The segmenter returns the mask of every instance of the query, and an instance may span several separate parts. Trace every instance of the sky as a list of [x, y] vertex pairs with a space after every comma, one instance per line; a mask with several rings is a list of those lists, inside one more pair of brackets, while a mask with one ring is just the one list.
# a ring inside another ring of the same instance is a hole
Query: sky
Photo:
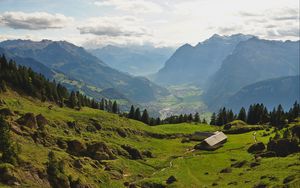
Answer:
[[175, 47], [187, 43], [194, 45], [208, 38], [214, 34], [225, 35], [229, 35], [239, 33], [255, 35], [261, 38], [276, 40], [299, 40], [299, 0], [0, 0], [0, 41], [11, 39], [23, 39], [40, 40], [44, 39], [57, 40], [65, 40], [80, 46], [91, 48], [101, 47], [109, 44], [122, 46], [131, 45], [143, 45], [166, 46]]

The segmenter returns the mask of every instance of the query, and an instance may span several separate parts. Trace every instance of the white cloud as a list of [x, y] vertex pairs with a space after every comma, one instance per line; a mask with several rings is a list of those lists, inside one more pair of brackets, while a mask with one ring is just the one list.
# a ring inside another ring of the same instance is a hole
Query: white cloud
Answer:
[[79, 30], [81, 34], [91, 34], [100, 36], [113, 37], [118, 37], [122, 36], [131, 37], [129, 36], [136, 37], [140, 37], [152, 34], [149, 31], [146, 27], [142, 26], [142, 21], [132, 16], [122, 16], [120, 17], [99, 17], [89, 18], [85, 23], [78, 27], [78, 31]]
[[73, 18], [67, 17], [61, 14], [51, 14], [44, 12], [34, 12], [30, 13], [20, 12], [4, 12], [4, 13], [0, 15], [0, 23], [1, 25], [15, 29], [37, 30], [48, 29], [55, 29], [62, 28], [66, 26], [71, 22], [73, 21]]
[[162, 7], [159, 5], [153, 2], [144, 0], [95, 0], [95, 5], [100, 6], [112, 6], [116, 8], [118, 10], [134, 13], [159, 13], [163, 11]]
[[115, 16], [111, 17], [94, 17], [84, 21], [79, 25], [77, 29], [79, 30], [81, 34], [86, 36], [86, 41], [83, 45], [92, 48], [97, 47], [109, 44], [117, 45], [142, 44], [149, 43], [156, 44], [161, 42], [156, 40], [153, 36], [153, 32], [148, 28], [144, 24], [144, 20], [137, 18], [133, 16]]

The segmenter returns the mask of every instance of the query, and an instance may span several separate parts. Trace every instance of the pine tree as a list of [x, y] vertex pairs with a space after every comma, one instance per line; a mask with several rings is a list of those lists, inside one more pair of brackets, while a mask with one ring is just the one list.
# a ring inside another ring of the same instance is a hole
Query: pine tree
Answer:
[[104, 98], [102, 98], [100, 102], [100, 110], [104, 110], [105, 109], [105, 105]]
[[297, 118], [298, 117], [300, 117], [300, 104], [296, 103], [298, 102], [296, 100], [294, 104], [293, 103], [292, 112], [291, 110], [293, 120]]
[[149, 116], [147, 111], [146, 108], [143, 112], [141, 119], [141, 121], [145, 123], [145, 124], [149, 124]]
[[183, 122], [188, 122], [188, 118], [187, 114], [184, 114], [183, 118]]
[[76, 95], [74, 91], [72, 91], [70, 96], [69, 99], [69, 104], [70, 108], [75, 108], [77, 103], [77, 99]]
[[200, 122], [200, 117], [198, 112], [197, 111], [194, 117], [194, 122]]
[[7, 90], [7, 86], [5, 81], [3, 80], [2, 79], [0, 86], [0, 92], [6, 92]]
[[226, 115], [226, 118], [227, 122], [226, 123], [232, 122], [234, 119], [234, 114], [232, 110], [229, 110]]
[[203, 118], [202, 123], [203, 124], [207, 124], [207, 122], [205, 118]]
[[141, 115], [140, 110], [138, 107], [135, 112], [134, 119], [137, 120], [141, 120]]
[[68, 178], [65, 174], [64, 167], [64, 163], [61, 159], [60, 162], [55, 156], [54, 152], [50, 151], [48, 155], [47, 172], [50, 182], [51, 186], [54, 187], [70, 187], [70, 183]]
[[211, 125], [216, 125], [216, 114], [214, 112], [211, 117], [210, 124]]
[[6, 163], [10, 163], [14, 165], [17, 164], [18, 157], [17, 154], [17, 150], [13, 145], [11, 141], [10, 134], [10, 128], [6, 121], [4, 120], [2, 116], [0, 116], [0, 151], [2, 154], [1, 161]]
[[246, 122], [247, 117], [245, 108], [243, 106], [240, 110], [240, 111], [237, 118], [238, 120], [242, 120], [242, 121]]
[[158, 125], [162, 124], [161, 123], [161, 119], [158, 117], [156, 120], [155, 124]]
[[133, 105], [131, 105], [131, 107], [130, 111], [128, 115], [128, 118], [133, 119], [134, 119], [135, 115], [135, 109]]
[[154, 118], [150, 118], [149, 123], [150, 126], [152, 126], [156, 125], [156, 120]]
[[116, 101], [113, 102], [112, 111], [114, 113], [118, 113], [118, 106]]
[[216, 125], [221, 126], [227, 123], [227, 112], [225, 107], [224, 107], [220, 109], [218, 114], [217, 117], [216, 121]]
[[188, 118], [188, 122], [192, 122], [193, 120], [193, 115], [191, 114], [189, 114]]

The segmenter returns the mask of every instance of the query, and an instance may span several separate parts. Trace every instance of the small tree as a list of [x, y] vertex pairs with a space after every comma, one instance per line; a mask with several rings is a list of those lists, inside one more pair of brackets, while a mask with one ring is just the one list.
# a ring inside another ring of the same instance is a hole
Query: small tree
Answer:
[[78, 100], [77, 101], [77, 97], [74, 91], [72, 91], [69, 98], [69, 104], [71, 108], [75, 108], [77, 104]]
[[133, 119], [134, 119], [135, 115], [135, 109], [133, 105], [131, 105], [131, 107], [130, 111], [128, 115], [128, 118]]
[[7, 90], [7, 86], [5, 81], [3, 79], [0, 84], [0, 92], [6, 92]]
[[200, 117], [198, 112], [197, 111], [194, 117], [194, 122], [200, 122]]
[[3, 162], [10, 163], [14, 165], [17, 164], [18, 159], [16, 147], [12, 144], [10, 136], [10, 128], [6, 121], [4, 120], [2, 116], [0, 116], [0, 152], [2, 152], [1, 162], [2, 161]]
[[210, 125], [216, 125], [216, 114], [214, 112], [211, 117]]
[[138, 107], [135, 112], [134, 119], [137, 120], [141, 120], [141, 115], [140, 110]]
[[238, 113], [238, 118], [237, 119], [241, 120], [245, 122], [246, 122], [247, 117], [246, 116], [246, 111], [244, 107], [243, 106], [240, 110], [239, 115]]
[[149, 116], [147, 111], [146, 108], [143, 112], [141, 119], [141, 121], [145, 123], [145, 124], [149, 124]]
[[113, 102], [112, 111], [114, 113], [118, 113], [118, 106], [116, 101]]
[[193, 116], [194, 115], [190, 114], [188, 116], [188, 122], [192, 122], [193, 120]]
[[158, 125], [162, 124], [161, 123], [161, 119], [158, 117], [156, 120], [155, 124]]
[[65, 174], [64, 169], [64, 162], [62, 161], [58, 161], [56, 157], [55, 156], [54, 152], [50, 151], [48, 155], [47, 172], [47, 173], [49, 177], [50, 185], [51, 183], [52, 187], [70, 187], [69, 179], [68, 178]]

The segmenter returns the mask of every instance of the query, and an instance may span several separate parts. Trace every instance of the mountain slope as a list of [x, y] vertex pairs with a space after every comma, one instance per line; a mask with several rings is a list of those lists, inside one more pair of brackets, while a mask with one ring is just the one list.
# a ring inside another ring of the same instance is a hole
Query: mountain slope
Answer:
[[215, 108], [224, 104], [227, 99], [238, 91], [243, 87], [250, 84], [267, 79], [285, 76], [299, 75], [299, 41], [295, 42], [289, 41], [284, 42], [280, 41], [274, 41], [262, 40], [255, 37], [240, 43], [236, 48], [233, 53], [224, 60], [220, 69], [218, 70], [210, 81], [208, 90], [205, 95], [205, 100], [211, 108]]
[[[7, 187], [42, 187], [47, 188], [60, 186], [52, 186], [55, 182], [50, 177], [46, 167], [49, 162], [48, 153], [52, 151], [60, 163], [59, 167], [63, 169], [59, 177], [71, 177], [59, 181], [60, 185], [64, 182], [72, 182], [72, 187], [90, 187], [119, 188], [129, 184], [133, 187], [176, 187], [180, 188], [191, 187], [209, 187], [213, 184], [220, 187], [229, 188], [233, 185], [249, 188], [258, 185], [267, 174], [271, 174], [270, 178], [264, 178], [262, 183], [271, 186], [287, 186], [284, 180], [293, 177], [289, 185], [296, 184], [299, 180], [298, 170], [299, 153], [283, 157], [262, 158], [258, 161], [246, 150], [254, 143], [253, 132], [241, 134], [228, 134], [228, 140], [223, 147], [215, 151], [192, 150], [199, 141], [181, 142], [194, 132], [215, 132], [219, 127], [202, 124], [172, 124], [156, 126], [148, 126], [140, 122], [122, 117], [96, 109], [84, 108], [79, 111], [55, 106], [50, 111], [48, 107], [53, 103], [46, 103], [19, 95], [13, 91], [9, 90], [5, 93], [0, 93], [1, 102], [0, 109], [9, 109], [15, 114], [7, 116], [5, 120], [11, 125], [11, 138], [13, 142], [17, 142], [21, 152], [18, 154], [21, 160], [20, 164], [14, 165], [0, 162], [0, 187]], [[46, 121], [36, 129], [17, 120], [29, 114], [34, 118], [43, 116]], [[262, 136], [266, 131], [262, 130], [257, 131], [257, 139], [266, 144], [270, 138], [275, 136], [271, 127], [270, 135]], [[174, 176], [177, 180], [170, 185], [165, 182], [170, 176]], [[97, 126], [101, 125], [101, 129], [90, 129]], [[229, 169], [227, 173], [222, 173], [222, 169]]]
[[249, 85], [244, 87], [235, 94], [230, 97], [226, 105], [236, 111], [242, 107], [246, 107], [251, 104], [258, 103], [263, 103], [269, 109], [271, 109], [279, 104], [281, 104], [287, 110], [296, 100], [300, 102], [300, 76], [290, 76], [288, 77], [284, 77], [266, 80]]
[[156, 83], [171, 85], [193, 83], [199, 84], [202, 86], [211, 75], [216, 72], [221, 65], [222, 61], [232, 52], [237, 44], [241, 41], [247, 40], [251, 37], [247, 35], [238, 34], [230, 36], [224, 36], [214, 35], [210, 38], [194, 47], [188, 44], [183, 45], [178, 49], [176, 51], [166, 63], [164, 67], [155, 75], [155, 79]]
[[133, 75], [148, 75], [158, 71], [162, 67], [166, 60], [170, 57], [173, 52], [173, 48], [156, 48], [150, 45], [138, 46], [119, 47], [115, 46], [109, 45], [102, 48], [94, 49], [89, 50], [91, 53], [108, 64], [110, 66], [115, 69], [119, 70], [123, 72], [127, 72]]
[[12, 59], [19, 65], [21, 65], [27, 67], [31, 67], [33, 71], [37, 72], [42, 74], [49, 79], [53, 79], [55, 75], [55, 71], [49, 68], [43, 64], [39, 62], [32, 58], [24, 58], [17, 56], [16, 56], [12, 54], [7, 50], [4, 49], [0, 47], [0, 55], [5, 55], [7, 59]]
[[58, 70], [69, 76], [86, 83], [86, 84], [95, 86], [101, 89], [114, 88], [131, 100], [138, 102], [147, 102], [155, 99], [160, 95], [164, 95], [168, 93], [166, 89], [160, 87], [143, 78], [135, 77], [128, 75], [111, 68], [94, 56], [93, 56], [80, 47], [78, 47], [70, 43], [63, 41], [55, 42], [57, 41], [44, 40], [37, 42], [26, 40], [8, 40], [0, 43], [0, 47], [7, 49], [16, 56], [33, 58], [42, 63], [50, 68]]

